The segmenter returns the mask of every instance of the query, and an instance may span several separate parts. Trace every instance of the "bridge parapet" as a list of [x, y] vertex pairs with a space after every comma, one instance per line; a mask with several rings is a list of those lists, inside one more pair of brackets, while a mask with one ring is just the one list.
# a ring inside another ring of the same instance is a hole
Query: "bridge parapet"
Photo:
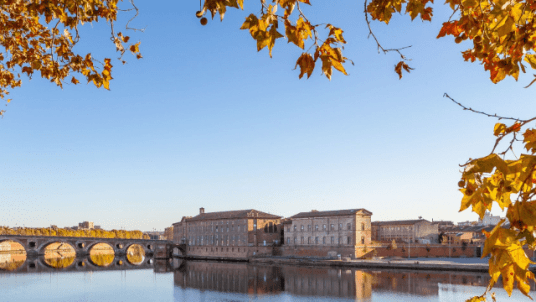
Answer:
[[154, 255], [157, 244], [172, 244], [172, 241], [158, 240], [136, 239], [105, 238], [79, 237], [40, 236], [5, 235], [0, 235], [0, 242], [9, 240], [20, 243], [25, 250], [28, 256], [33, 257], [44, 255], [46, 246], [56, 242], [61, 242], [66, 243], [73, 247], [78, 257], [89, 255], [89, 252], [92, 247], [99, 243], [104, 243], [108, 244], [113, 248], [116, 255], [126, 255], [126, 251], [131, 245], [136, 244], [140, 245], [144, 250], [147, 255]]

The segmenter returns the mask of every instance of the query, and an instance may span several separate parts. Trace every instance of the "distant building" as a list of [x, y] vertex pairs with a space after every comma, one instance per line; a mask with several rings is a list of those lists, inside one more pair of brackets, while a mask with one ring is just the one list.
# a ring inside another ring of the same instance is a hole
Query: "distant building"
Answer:
[[501, 219], [501, 217], [499, 216], [494, 216], [488, 211], [487, 210], [485, 214], [483, 219], [480, 219], [479, 217], [478, 224], [485, 226], [494, 225], [498, 224]]
[[284, 233], [285, 239], [283, 251], [283, 255], [321, 256], [322, 257], [341, 255], [356, 258], [356, 247], [364, 247], [371, 244], [371, 218], [372, 212], [365, 209], [348, 209], [350, 210], [319, 211], [301, 212], [291, 217], [291, 223], [285, 225]]
[[57, 225], [51, 225], [50, 228], [55, 230], [58, 229]]
[[227, 211], [206, 213], [204, 208], [200, 208], [199, 216], [191, 217], [183, 217], [181, 221], [173, 224], [173, 241], [178, 244], [183, 244], [187, 245], [185, 253], [189, 257], [218, 258], [238, 258], [243, 259], [255, 254], [272, 254], [272, 246], [280, 245], [280, 226], [281, 216], [271, 214], [252, 209], [248, 210]]
[[490, 232], [495, 226], [471, 225], [469, 226], [460, 226], [448, 229], [443, 230], [441, 231], [439, 241], [443, 244], [451, 244], [455, 245], [466, 244], [483, 244], [486, 237], [482, 231], [484, 230]]
[[100, 225], [95, 225], [94, 229], [99, 230], [101, 230], [102, 229]]
[[479, 224], [478, 223], [477, 221], [466, 221], [462, 222], [458, 222], [457, 225], [459, 227], [475, 226]]
[[439, 234], [438, 229], [438, 224], [429, 221], [424, 219], [420, 219], [418, 220], [409, 220], [387, 221], [378, 221], [372, 222], [372, 239], [376, 241], [392, 241], [392, 240], [405, 242], [418, 243], [437, 243]]
[[78, 228], [81, 229], [94, 229], [94, 224], [93, 222], [85, 221], [80, 223], [79, 222]]
[[434, 221], [431, 223], [439, 225], [438, 226], [438, 231], [440, 232], [444, 230], [448, 230], [454, 228], [455, 226], [453, 222], [451, 221]]
[[145, 232], [144, 234], [149, 236], [149, 239], [154, 240], [166, 240], [165, 237], [164, 232], [152, 231], [154, 232]]

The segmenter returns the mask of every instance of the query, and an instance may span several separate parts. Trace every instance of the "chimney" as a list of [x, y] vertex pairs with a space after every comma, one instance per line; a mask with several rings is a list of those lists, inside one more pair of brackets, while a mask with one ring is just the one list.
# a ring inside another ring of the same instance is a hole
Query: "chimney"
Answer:
[[205, 210], [202, 206], [199, 210], [200, 214], [204, 214], [205, 212]]

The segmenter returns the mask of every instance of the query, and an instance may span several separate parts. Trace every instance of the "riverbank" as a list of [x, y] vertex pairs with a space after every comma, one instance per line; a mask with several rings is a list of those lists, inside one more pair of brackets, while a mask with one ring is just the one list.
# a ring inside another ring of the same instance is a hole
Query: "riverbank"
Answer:
[[[272, 257], [264, 258], [250, 258], [248, 262], [253, 263], [290, 265], [307, 266], [349, 267], [356, 268], [379, 269], [392, 269], [442, 271], [477, 272], [488, 272], [489, 268], [488, 264], [482, 261], [487, 259], [473, 258], [462, 258], [464, 262], [448, 259], [450, 260], [429, 258], [423, 259], [385, 259], [363, 260], [323, 260], [311, 258], [294, 258]], [[531, 266], [530, 271], [536, 271], [536, 266]]]

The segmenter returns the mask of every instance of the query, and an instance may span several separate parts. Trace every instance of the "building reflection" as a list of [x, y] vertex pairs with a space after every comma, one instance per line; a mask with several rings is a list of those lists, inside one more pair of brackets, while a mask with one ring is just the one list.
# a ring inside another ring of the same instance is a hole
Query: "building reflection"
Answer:
[[[378, 293], [384, 292], [426, 297], [437, 297], [441, 290], [441, 286], [446, 284], [483, 287], [483, 289], [488, 285], [490, 278], [488, 274], [475, 272], [414, 271], [392, 270], [388, 271], [364, 270], [346, 268], [320, 267], [280, 266], [225, 262], [185, 261], [174, 259], [164, 271], [172, 271], [174, 275], [174, 282], [177, 287], [197, 289], [203, 291], [212, 291], [253, 295], [288, 293], [294, 296], [306, 296], [342, 298], [349, 298], [357, 300], [370, 300], [373, 292]], [[502, 288], [502, 283], [500, 278], [495, 287]], [[533, 284], [530, 290], [534, 290]]]
[[285, 292], [295, 295], [306, 296], [322, 296], [366, 299], [371, 297], [372, 289], [372, 276], [368, 273], [362, 271], [327, 268], [307, 268], [288, 266], [283, 267], [273, 266], [252, 265], [247, 263], [236, 263], [185, 261], [176, 260], [174, 264], [174, 282], [176, 286], [183, 288], [191, 288], [203, 290], [253, 295], [274, 294]]

